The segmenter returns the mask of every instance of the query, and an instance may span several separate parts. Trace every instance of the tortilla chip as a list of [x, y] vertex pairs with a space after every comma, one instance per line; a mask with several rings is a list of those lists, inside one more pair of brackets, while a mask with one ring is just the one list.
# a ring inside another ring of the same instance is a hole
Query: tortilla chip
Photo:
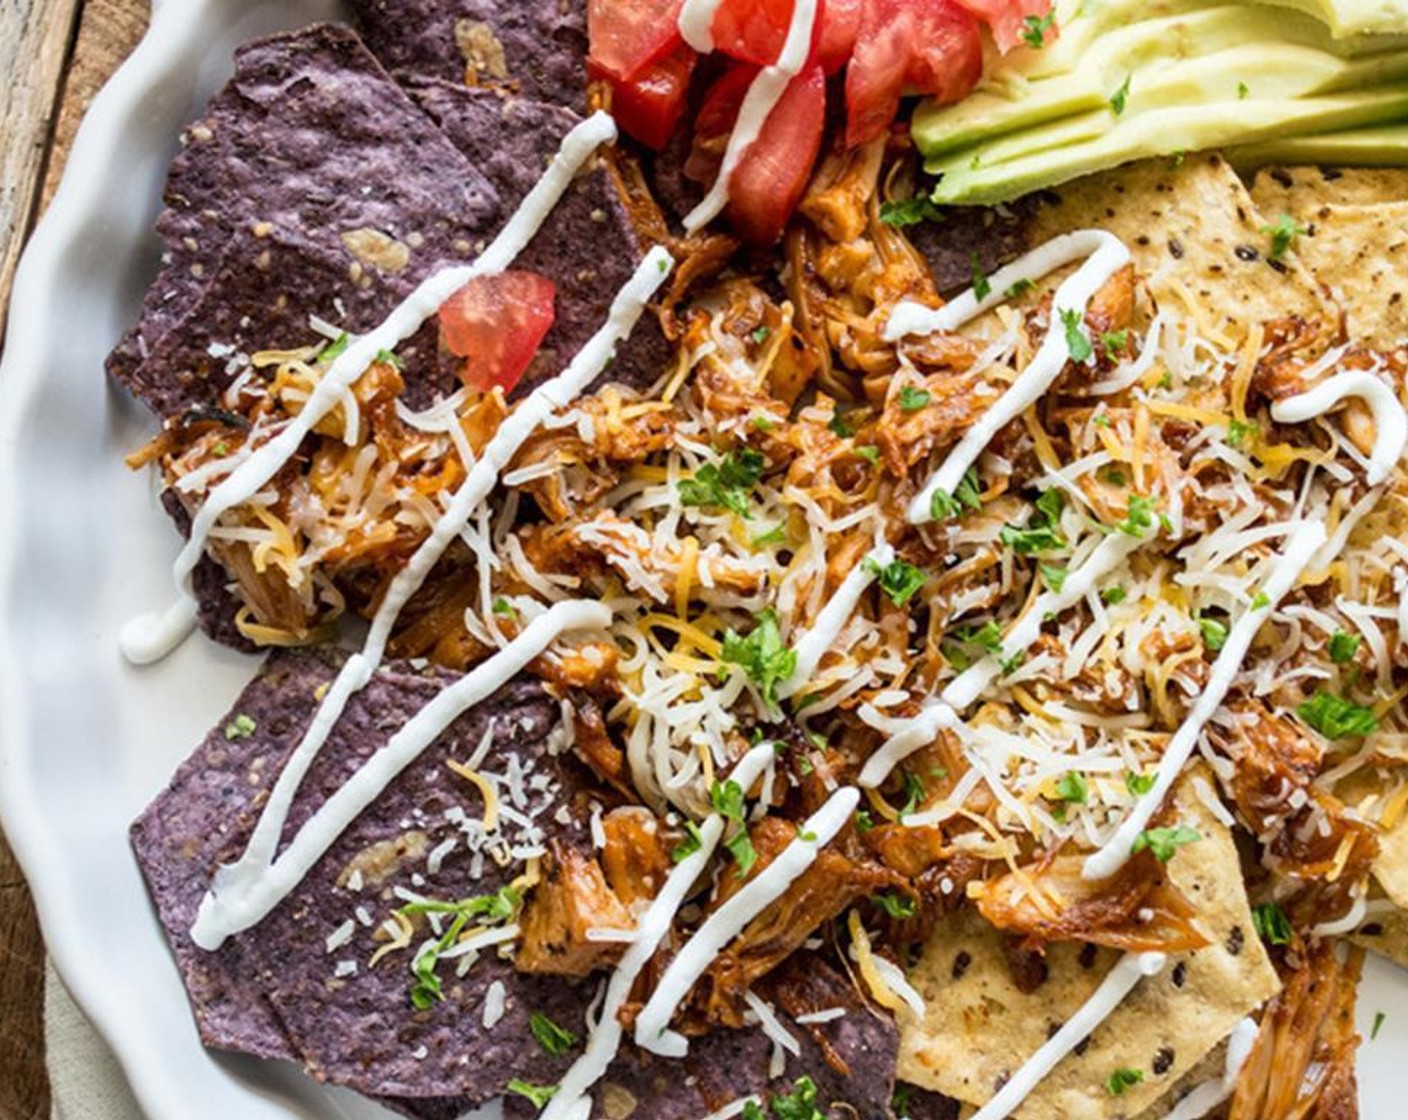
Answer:
[[1344, 309], [1348, 341], [1376, 349], [1393, 349], [1408, 341], [1408, 222], [1408, 201], [1369, 205], [1320, 206], [1305, 217], [1306, 233], [1295, 239], [1295, 254]]
[[463, 84], [491, 87], [578, 109], [586, 108], [586, 0], [424, 0], [353, 0], [352, 6], [369, 47], [389, 68]]
[[1324, 206], [1369, 206], [1392, 202], [1408, 201], [1408, 168], [1371, 168], [1271, 167], [1258, 170], [1250, 189], [1253, 200], [1262, 213], [1273, 218], [1285, 213], [1303, 224]]
[[1347, 940], [1408, 969], [1408, 911], [1394, 907], [1380, 892], [1370, 890], [1371, 911], [1366, 920]]
[[1262, 228], [1268, 224], [1230, 166], [1217, 154], [1201, 153], [1177, 161], [1148, 160], [1084, 178], [1042, 194], [1043, 203], [1028, 228], [1028, 245], [1035, 246], [1060, 234], [1083, 228], [1101, 228], [1116, 234], [1131, 248], [1137, 271], [1143, 275], [1161, 306], [1186, 310], [1209, 336], [1239, 341], [1250, 324], [1296, 316], [1321, 323], [1328, 336], [1338, 325], [1339, 313], [1303, 266], [1290, 256], [1277, 261], [1268, 260], [1269, 236]]
[[[1185, 780], [1175, 791], [1175, 819], [1196, 828], [1204, 839], [1180, 852], [1169, 865], [1170, 879], [1195, 905], [1201, 927], [1213, 943], [1206, 949], [1174, 956], [1161, 974], [1142, 982], [1091, 1036], [1081, 1051], [1067, 1057], [1014, 1114], [1021, 1120], [1110, 1120], [1139, 1113], [1163, 1096], [1248, 1014], [1278, 990], [1278, 978], [1254, 929], [1234, 840]], [[911, 979], [929, 1007], [924, 1019], [902, 1018], [899, 1077], [971, 1104], [981, 1104], [1089, 998], [1120, 954], [1069, 943], [1051, 945], [1047, 952], [1048, 979], [1030, 996], [1019, 992], [1010, 976], [1002, 935], [970, 909], [947, 918], [933, 934]], [[1116, 1098], [1105, 1090], [1106, 1080], [1119, 1068], [1144, 1070], [1145, 1080]]]

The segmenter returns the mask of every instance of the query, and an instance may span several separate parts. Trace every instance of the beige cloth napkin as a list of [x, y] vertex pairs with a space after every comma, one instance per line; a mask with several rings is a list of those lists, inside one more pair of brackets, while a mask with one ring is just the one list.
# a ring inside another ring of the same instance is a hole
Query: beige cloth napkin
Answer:
[[52, 1120], [143, 1120], [142, 1113], [112, 1052], [74, 1002], [50, 962], [46, 967], [44, 1019], [45, 1023], [46, 1062], [51, 1086]]

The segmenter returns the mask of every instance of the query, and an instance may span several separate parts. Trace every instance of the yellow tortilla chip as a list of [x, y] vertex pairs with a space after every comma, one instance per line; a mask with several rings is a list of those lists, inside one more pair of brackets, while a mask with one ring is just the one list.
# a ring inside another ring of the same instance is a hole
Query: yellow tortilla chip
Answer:
[[[1181, 850], [1169, 865], [1170, 880], [1196, 905], [1199, 925], [1213, 943], [1203, 950], [1174, 956], [1160, 975], [1143, 981], [1076, 1053], [1066, 1057], [1014, 1114], [1020, 1120], [1110, 1120], [1139, 1114], [1164, 1096], [1249, 1014], [1279, 990], [1278, 978], [1253, 926], [1238, 854], [1230, 831], [1214, 817], [1186, 779], [1176, 788], [1174, 819], [1199, 830], [1202, 840]], [[1024, 995], [1015, 987], [1005, 957], [1003, 936], [970, 909], [947, 918], [933, 933], [910, 979], [928, 1005], [925, 1017], [901, 1016], [900, 1078], [979, 1106], [1089, 998], [1120, 955], [1110, 950], [1091, 951], [1078, 944], [1053, 944], [1048, 951], [1049, 978], [1033, 993]], [[1145, 1078], [1117, 1097], [1106, 1090], [1107, 1080], [1118, 1069], [1142, 1070]]]
[[1408, 912], [1395, 908], [1387, 908], [1379, 904], [1388, 901], [1376, 892], [1371, 892], [1371, 911], [1357, 932], [1349, 936], [1348, 940], [1403, 967], [1408, 969]]
[[1271, 167], [1258, 171], [1249, 190], [1256, 206], [1273, 220], [1281, 214], [1287, 214], [1303, 224], [1312, 219], [1315, 213], [1325, 206], [1370, 206], [1382, 203], [1408, 201], [1408, 168], [1371, 168], [1335, 169], [1316, 167]]
[[1185, 309], [1208, 337], [1237, 343], [1250, 324], [1295, 316], [1323, 324], [1328, 342], [1338, 325], [1339, 313], [1292, 253], [1277, 261], [1269, 261], [1270, 235], [1263, 229], [1268, 223], [1231, 167], [1217, 154], [1202, 153], [1178, 161], [1147, 160], [1081, 179], [1048, 193], [1028, 229], [1033, 246], [1070, 230], [1093, 227], [1111, 230], [1131, 247], [1137, 271], [1146, 277], [1160, 306]]
[[1348, 341], [1377, 349], [1392, 349], [1408, 341], [1408, 248], [1408, 201], [1373, 205], [1321, 206], [1304, 219], [1306, 233], [1296, 238], [1295, 251], [1300, 260], [1344, 310]]

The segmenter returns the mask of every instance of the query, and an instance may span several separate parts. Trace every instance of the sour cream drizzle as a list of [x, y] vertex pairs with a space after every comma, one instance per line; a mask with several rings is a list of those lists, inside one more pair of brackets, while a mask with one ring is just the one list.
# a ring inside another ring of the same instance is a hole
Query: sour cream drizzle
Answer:
[[491, 244], [473, 264], [443, 269], [420, 284], [376, 329], [353, 340], [318, 383], [303, 408], [276, 436], [258, 448], [210, 493], [192, 521], [191, 532], [172, 569], [180, 599], [163, 614], [145, 614], [131, 620], [121, 633], [120, 645], [126, 659], [136, 664], [147, 664], [164, 658], [190, 634], [198, 615], [190, 578], [221, 515], [249, 500], [292, 458], [309, 432], [341, 403], [381, 350], [392, 351], [421, 327], [449, 297], [475, 277], [502, 273], [526, 247], [596, 149], [618, 136], [612, 117], [599, 111], [576, 126], [564, 137], [556, 157]]
[[524, 441], [553, 411], [573, 401], [605, 367], [619, 342], [630, 333], [648, 301], [671, 270], [672, 257], [659, 246], [648, 253], [615, 300], [607, 321], [574, 357], [565, 372], [538, 388], [505, 419], [425, 540], [389, 587], [374, 617], [362, 651], [345, 662], [275, 784], [243, 855], [235, 864], [221, 868], [205, 900], [209, 904], [217, 893], [229, 899], [225, 924], [206, 924], [204, 936], [220, 940], [260, 920], [268, 909], [247, 920], [235, 900], [254, 893], [273, 860], [287, 814], [306, 773], [354, 694], [366, 685], [383, 658], [387, 641], [399, 614], [496, 484], [501, 471]]
[[668, 1027], [678, 1005], [719, 953], [813, 864], [820, 850], [846, 825], [857, 807], [860, 794], [855, 787], [845, 787], [834, 794], [798, 828], [797, 835], [768, 866], [711, 914], [671, 962], [637, 1019], [633, 1041], [642, 1048], [667, 1057], [682, 1058], [688, 1053], [688, 1040]]
[[1255, 600], [1232, 627], [1203, 688], [1186, 719], [1169, 740], [1157, 768], [1154, 785], [1104, 845], [1085, 859], [1082, 876], [1088, 880], [1104, 879], [1118, 871], [1131, 856], [1133, 844], [1157, 812], [1194, 751], [1201, 732], [1226, 697], [1255, 636], [1271, 610], [1290, 591], [1327, 538], [1323, 523], [1306, 521], [1291, 532], [1282, 554], [1276, 558], [1269, 574], [1259, 590], [1260, 607]]
[[[790, 82], [803, 68], [810, 53], [813, 29], [818, 12], [818, 0], [795, 0], [785, 41], [776, 62], [760, 71], [749, 86], [727, 145], [717, 178], [703, 200], [684, 218], [683, 225], [687, 232], [693, 232], [705, 226], [722, 212], [729, 200], [729, 183], [746, 151], [757, 139]], [[712, 21], [717, 0], [696, 4], [685, 3], [677, 22], [682, 33], [693, 47], [692, 35], [712, 51], [712, 34], [705, 30]], [[703, 23], [707, 11], [708, 23]]]
[[1006, 1120], [1055, 1068], [1068, 1055], [1112, 1013], [1144, 978], [1158, 975], [1168, 962], [1164, 953], [1150, 952], [1137, 954], [1131, 953], [1121, 958], [1085, 1004], [1069, 1018], [1056, 1034], [1033, 1054], [1011, 1077], [998, 1093], [973, 1115], [972, 1120]]
[[510, 681], [559, 636], [569, 630], [606, 628], [612, 619], [609, 608], [599, 603], [576, 600], [556, 604], [525, 627], [503, 650], [436, 695], [359, 768], [356, 773], [327, 800], [300, 829], [280, 856], [265, 867], [250, 867], [241, 863], [219, 869], [211, 889], [202, 901], [191, 934], [194, 943], [207, 950], [217, 950], [226, 938], [257, 923], [291, 892], [352, 821], [459, 716]]
[[831, 648], [858, 605], [861, 597], [877, 577], [877, 569], [883, 570], [896, 558], [892, 547], [883, 543], [868, 553], [864, 560], [851, 570], [818, 614], [813, 624], [794, 645], [796, 664], [792, 676], [777, 689], [781, 698], [790, 697], [810, 684], [823, 655]]
[[[699, 847], [673, 868], [661, 889], [638, 921], [634, 938], [609, 981], [597, 1023], [593, 1027], [584, 1052], [563, 1077], [554, 1096], [540, 1116], [540, 1120], [587, 1120], [591, 1111], [590, 1090], [605, 1074], [618, 1051], [624, 1033], [618, 1015], [640, 974], [670, 930], [676, 914], [690, 894], [717, 847], [725, 827], [724, 817], [714, 812], [698, 826]], [[763, 743], [745, 754], [728, 776], [746, 792], [776, 758], [772, 743]]]
[[1238, 1077], [1250, 1054], [1259, 1030], [1258, 1023], [1247, 1017], [1235, 1026], [1229, 1037], [1224, 1072], [1220, 1077], [1198, 1086], [1190, 1092], [1165, 1116], [1164, 1120], [1199, 1120], [1231, 1097]]
[[1408, 447], [1408, 414], [1392, 389], [1379, 378], [1366, 371], [1343, 371], [1298, 395], [1273, 402], [1270, 410], [1273, 419], [1279, 423], [1302, 423], [1324, 415], [1348, 397], [1358, 397], [1370, 408], [1375, 424], [1375, 439], [1366, 474], [1369, 485], [1375, 486], [1385, 481]]
[[684, 0], [676, 23], [686, 44], [694, 50], [702, 54], [712, 53], [715, 45], [712, 32], [713, 21], [721, 4], [721, 0]]
[[982, 300], [970, 289], [939, 310], [905, 300], [892, 311], [883, 336], [890, 341], [942, 331], [952, 331], [1010, 298], [1006, 292], [1016, 281], [1038, 279], [1077, 260], [1089, 259], [1055, 290], [1047, 334], [1032, 361], [988, 411], [979, 417], [912, 501], [906, 517], [914, 525], [932, 520], [931, 507], [935, 492], [954, 493], [965, 474], [999, 430], [1037, 401], [1059, 375], [1069, 358], [1062, 312], [1073, 312], [1083, 317], [1087, 306], [1097, 291], [1130, 260], [1129, 250], [1118, 237], [1101, 230], [1083, 230], [1061, 235], [994, 273], [989, 279], [992, 291]]
[[861, 788], [875, 788], [883, 784], [895, 766], [912, 754], [933, 742], [943, 730], [956, 730], [963, 726], [961, 716], [940, 698], [927, 704], [899, 730], [890, 736], [885, 742], [866, 762], [857, 780]]

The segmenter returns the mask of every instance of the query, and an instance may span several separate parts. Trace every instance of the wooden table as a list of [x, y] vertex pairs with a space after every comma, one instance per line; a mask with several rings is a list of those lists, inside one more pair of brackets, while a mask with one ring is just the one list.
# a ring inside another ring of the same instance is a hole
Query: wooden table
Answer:
[[[27, 236], [57, 185], [76, 127], [93, 95], [138, 41], [148, 22], [149, 0], [0, 0], [0, 70], [7, 87], [0, 103], [0, 293], [0, 313], [6, 307], [15, 264]], [[0, 1120], [49, 1120], [49, 1097], [43, 1058], [43, 948], [27, 888], [4, 839], [0, 835]]]

